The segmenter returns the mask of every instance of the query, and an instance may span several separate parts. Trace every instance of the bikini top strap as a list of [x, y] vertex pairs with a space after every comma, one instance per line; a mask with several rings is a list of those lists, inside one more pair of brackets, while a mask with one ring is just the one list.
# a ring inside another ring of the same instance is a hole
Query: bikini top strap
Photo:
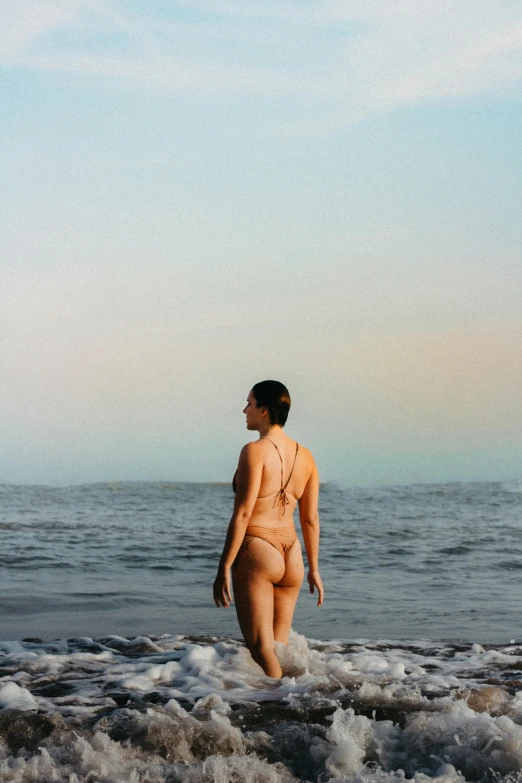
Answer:
[[281, 492], [284, 488], [283, 483], [284, 483], [283, 468], [283, 462], [281, 454], [278, 447], [277, 446], [274, 441], [267, 437], [263, 438], [267, 440], [273, 445], [277, 452], [279, 456], [281, 464]]
[[295, 452], [293, 464], [290, 473], [286, 482], [282, 488], [284, 490], [286, 490], [286, 486], [287, 487], [292, 476], [296, 461], [297, 455], [299, 449], [299, 445], [296, 441], [296, 450]]

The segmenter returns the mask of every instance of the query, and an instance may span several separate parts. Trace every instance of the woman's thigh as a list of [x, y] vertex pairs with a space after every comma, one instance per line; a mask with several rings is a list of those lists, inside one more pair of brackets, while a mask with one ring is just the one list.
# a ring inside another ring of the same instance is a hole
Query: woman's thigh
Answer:
[[239, 556], [232, 570], [235, 606], [241, 630], [247, 645], [264, 641], [268, 643], [273, 642], [274, 600], [274, 586], [285, 577], [285, 560], [277, 549], [263, 539], [251, 538]]
[[275, 586], [274, 595], [274, 612], [273, 627], [275, 640], [287, 644], [289, 633], [291, 629], [294, 611], [304, 576], [304, 567], [300, 542], [298, 539], [293, 546], [287, 558], [284, 576]]

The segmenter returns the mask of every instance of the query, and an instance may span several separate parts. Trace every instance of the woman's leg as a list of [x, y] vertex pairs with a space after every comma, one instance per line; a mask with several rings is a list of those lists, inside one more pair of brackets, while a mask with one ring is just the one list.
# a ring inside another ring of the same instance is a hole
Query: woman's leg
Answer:
[[254, 537], [248, 540], [247, 545], [240, 554], [232, 571], [233, 577], [234, 598], [239, 624], [246, 644], [256, 662], [260, 664], [267, 675], [279, 679], [282, 675], [281, 667], [274, 651], [274, 585], [283, 579], [285, 572], [285, 560], [276, 547], [261, 539]]
[[297, 600], [304, 577], [304, 567], [300, 542], [298, 538], [287, 555], [284, 577], [275, 585], [274, 594], [274, 619], [273, 624], [274, 640], [288, 645], [288, 639], [292, 624], [293, 616]]

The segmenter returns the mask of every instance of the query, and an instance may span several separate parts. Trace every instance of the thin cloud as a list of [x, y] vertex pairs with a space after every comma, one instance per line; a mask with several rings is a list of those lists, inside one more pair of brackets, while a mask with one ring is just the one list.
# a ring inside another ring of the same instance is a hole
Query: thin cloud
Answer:
[[[151, 61], [144, 62], [139, 59], [93, 55], [84, 57], [65, 56], [54, 57], [26, 55], [23, 65], [31, 68], [112, 78], [128, 86], [133, 84], [137, 86], [165, 92], [207, 91], [238, 92], [275, 95], [305, 93], [310, 95], [314, 92], [314, 85], [305, 80], [291, 74], [277, 74], [269, 70], [242, 69], [222, 65], [208, 66], [189, 63], [165, 55], [156, 57]], [[322, 85], [316, 84], [315, 89], [316, 93], [323, 93]]]
[[18, 57], [23, 56], [32, 44], [47, 34], [61, 28], [71, 22], [76, 16], [79, 9], [88, 3], [72, 0], [14, 0], [4, 0], [0, 4], [0, 11], [2, 19], [2, 24], [0, 28], [0, 62], [16, 64]]
[[[127, 87], [173, 92], [198, 91], [268, 95], [308, 96], [310, 104], [305, 121], [302, 116], [288, 124], [283, 132], [301, 134], [305, 125], [312, 133], [331, 131], [365, 117], [423, 100], [471, 96], [512, 86], [522, 78], [522, 9], [502, 0], [486, 6], [424, 0], [315, 2], [303, 9], [302, 2], [232, 4], [228, 2], [182, 0], [173, 7], [179, 14], [167, 17], [154, 11], [154, 6], [137, 11], [116, 0], [44, 0], [20, 2], [3, 1], [3, 18], [9, 20], [0, 36], [0, 63], [108, 78]], [[127, 45], [101, 54], [96, 48], [96, 33], [123, 35]], [[75, 29], [76, 46], [60, 44], [53, 33]], [[319, 45], [313, 36], [320, 33]]]

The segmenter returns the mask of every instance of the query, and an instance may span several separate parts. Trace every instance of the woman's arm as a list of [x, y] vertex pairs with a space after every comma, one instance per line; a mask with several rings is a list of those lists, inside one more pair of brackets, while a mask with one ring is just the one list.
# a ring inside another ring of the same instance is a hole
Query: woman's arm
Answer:
[[217, 607], [221, 605], [227, 607], [232, 601], [230, 582], [230, 569], [239, 550], [258, 495], [261, 482], [263, 467], [263, 460], [257, 442], [246, 444], [241, 451], [236, 478], [236, 490], [233, 513], [228, 528], [225, 542], [214, 584], [214, 599]]
[[318, 561], [320, 528], [318, 510], [319, 480], [318, 471], [312, 457], [313, 466], [311, 474], [304, 491], [299, 501], [299, 513], [309, 568], [307, 580], [308, 579], [311, 594], [317, 587], [318, 595], [317, 605], [321, 606], [323, 602], [324, 592], [322, 581], [319, 572]]

